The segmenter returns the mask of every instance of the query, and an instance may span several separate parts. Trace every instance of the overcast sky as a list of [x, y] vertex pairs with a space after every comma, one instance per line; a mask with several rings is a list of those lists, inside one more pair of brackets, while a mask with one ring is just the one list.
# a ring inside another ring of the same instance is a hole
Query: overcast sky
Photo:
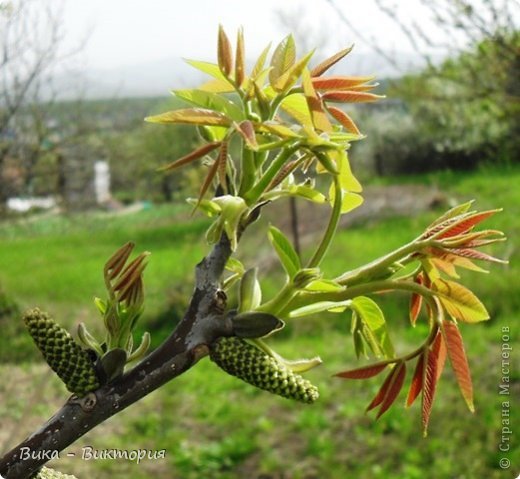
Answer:
[[[82, 57], [83, 66], [93, 69], [110, 69], [174, 57], [214, 59], [214, 47], [218, 24], [222, 23], [233, 38], [239, 24], [245, 28], [247, 50], [252, 54], [257, 53], [271, 40], [279, 40], [286, 32], [281, 28], [277, 19], [276, 10], [298, 11], [302, 6], [306, 15], [300, 22], [305, 25], [311, 25], [315, 33], [329, 36], [328, 51], [353, 43], [357, 44], [358, 53], [366, 49], [366, 45], [338, 20], [334, 12], [325, 0], [264, 0], [258, 1], [231, 0], [65, 0], [65, 23], [68, 44], [73, 44], [89, 34], [89, 39]], [[409, 45], [399, 30], [384, 14], [378, 11], [373, 0], [336, 0], [348, 15], [349, 20], [363, 33], [376, 39], [387, 48], [399, 50], [409, 50]], [[404, 15], [419, 17], [424, 14], [418, 0], [404, 0], [399, 3]]]

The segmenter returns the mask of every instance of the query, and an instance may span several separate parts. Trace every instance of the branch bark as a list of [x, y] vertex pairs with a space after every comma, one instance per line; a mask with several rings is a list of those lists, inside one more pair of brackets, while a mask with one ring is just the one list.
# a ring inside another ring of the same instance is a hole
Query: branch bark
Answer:
[[[28, 478], [43, 465], [47, 462], [44, 452], [62, 451], [93, 428], [194, 366], [198, 360], [207, 355], [209, 345], [219, 337], [232, 335], [231, 321], [224, 316], [225, 297], [220, 290], [220, 279], [227, 261], [231, 254], [230, 244], [226, 235], [222, 235], [221, 240], [203, 260], [196, 266], [196, 279], [195, 288], [187, 312], [173, 333], [166, 339], [164, 343], [146, 357], [141, 363], [119, 378], [82, 398], [72, 397], [39, 429], [6, 454], [0, 461], [0, 475], [7, 479], [23, 479]], [[27, 450], [31, 451], [31, 457], [21, 453]]]

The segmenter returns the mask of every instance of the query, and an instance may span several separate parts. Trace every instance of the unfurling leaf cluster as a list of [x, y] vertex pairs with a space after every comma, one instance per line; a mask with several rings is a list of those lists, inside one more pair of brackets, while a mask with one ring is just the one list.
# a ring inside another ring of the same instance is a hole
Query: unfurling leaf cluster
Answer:
[[[423, 234], [408, 244], [366, 265], [333, 278], [325, 276], [319, 267], [334, 237], [340, 216], [351, 211], [363, 202], [361, 185], [353, 173], [347, 153], [351, 142], [364, 138], [359, 128], [342, 106], [349, 103], [372, 102], [382, 97], [371, 92], [376, 85], [371, 77], [327, 75], [328, 70], [349, 54], [352, 48], [346, 48], [314, 67], [310, 67], [313, 51], [298, 58], [294, 38], [290, 34], [276, 46], [269, 60], [270, 46], [262, 52], [250, 70], [246, 68], [244, 35], [239, 29], [235, 48], [221, 26], [218, 33], [217, 63], [188, 60], [189, 64], [210, 76], [210, 80], [196, 89], [172, 91], [174, 95], [191, 106], [147, 118], [150, 122], [168, 124], [189, 124], [199, 129], [204, 144], [162, 168], [167, 173], [201, 159], [209, 167], [197, 199], [188, 200], [215, 220], [205, 235], [209, 243], [217, 243], [224, 234], [235, 252], [244, 229], [256, 219], [266, 204], [285, 197], [296, 197], [319, 204], [329, 203], [331, 207], [329, 222], [313, 254], [305, 261], [280, 229], [273, 225], [268, 226], [267, 237], [285, 273], [285, 280], [273, 298], [264, 298], [257, 268], [248, 269], [232, 256], [227, 263], [229, 274], [223, 279], [222, 288], [226, 292], [238, 285], [238, 311], [231, 313], [236, 325], [235, 335], [249, 338], [271, 358], [289, 364], [261, 338], [280, 330], [288, 320], [297, 320], [311, 315], [350, 314], [350, 329], [357, 358], [374, 356], [379, 362], [337, 374], [342, 378], [365, 379], [387, 371], [386, 379], [367, 410], [378, 408], [377, 418], [392, 406], [404, 385], [408, 371], [414, 370], [406, 403], [409, 407], [421, 394], [423, 425], [426, 432], [438, 381], [446, 359], [450, 359], [463, 396], [470, 410], [474, 409], [470, 374], [458, 322], [473, 323], [488, 319], [489, 315], [474, 293], [460, 283], [457, 268], [483, 271], [473, 260], [503, 263], [498, 259], [483, 252], [479, 248], [504, 240], [503, 233], [495, 230], [474, 231], [475, 226], [498, 211], [470, 212], [471, 202], [454, 207], [428, 226]], [[372, 296], [376, 293], [402, 291], [411, 294], [409, 313], [412, 326], [424, 315], [430, 333], [420, 347], [408, 354], [399, 355], [394, 348], [384, 314]], [[316, 358], [300, 363], [315, 366], [321, 361]], [[316, 184], [328, 183], [326, 191], [320, 191]]]

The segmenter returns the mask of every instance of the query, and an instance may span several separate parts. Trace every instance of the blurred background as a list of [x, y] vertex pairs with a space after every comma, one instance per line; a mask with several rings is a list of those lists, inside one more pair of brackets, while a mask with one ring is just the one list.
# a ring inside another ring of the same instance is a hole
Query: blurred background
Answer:
[[[199, 140], [191, 128], [144, 124], [143, 117], [180, 106], [169, 94], [170, 89], [194, 87], [206, 78], [184, 62], [182, 58], [216, 61], [216, 36], [219, 22], [233, 38], [237, 28], [244, 25], [248, 58], [252, 62], [270, 41], [274, 45], [292, 31], [300, 56], [317, 47], [314, 63], [353, 43], [354, 51], [337, 67], [336, 74], [376, 75], [385, 101], [353, 107], [348, 111], [367, 138], [351, 147], [350, 158], [356, 175], [363, 180], [365, 205], [346, 217], [322, 269], [332, 276], [382, 255], [418, 235], [443, 209], [474, 198], [479, 209], [501, 207], [505, 209], [485, 226], [505, 231], [510, 240], [489, 250], [511, 264], [491, 266], [491, 277], [474, 272], [461, 278], [487, 305], [492, 319], [484, 324], [462, 327], [474, 381], [477, 409], [473, 416], [467, 411], [450, 371], [441, 379], [428, 438], [422, 438], [419, 408], [395, 407], [377, 422], [363, 411], [379, 387], [379, 381], [343, 382], [330, 375], [356, 365], [347, 316], [322, 316], [290, 325], [275, 340], [277, 350], [288, 357], [321, 355], [325, 364], [308, 375], [322, 390], [318, 405], [302, 406], [262, 392], [224, 374], [208, 360], [89, 433], [69, 449], [79, 454], [86, 444], [98, 449], [166, 449], [166, 459], [136, 463], [110, 460], [85, 461], [67, 458], [54, 463], [57, 469], [83, 477], [202, 479], [206, 478], [323, 479], [364, 478], [515, 478], [520, 472], [519, 372], [511, 368], [511, 435], [509, 451], [500, 452], [503, 398], [500, 394], [502, 330], [509, 327], [507, 343], [520, 350], [518, 319], [520, 308], [518, 235], [520, 228], [520, 31], [520, 3], [516, 0], [369, 0], [358, 2], [336, 0], [247, 2], [102, 0], [0, 0], [0, 454], [14, 446], [51, 414], [67, 398], [64, 387], [42, 362], [19, 317], [24, 308], [40, 306], [73, 332], [81, 320], [101, 331], [92, 298], [103, 295], [102, 266], [113, 251], [129, 239], [153, 254], [145, 276], [147, 303], [138, 334], [148, 330], [157, 346], [183, 314], [192, 286], [193, 267], [208, 250], [203, 237], [209, 222], [200, 216], [191, 217], [184, 199], [197, 193], [201, 171], [195, 166], [165, 177], [154, 170], [193, 149]], [[323, 225], [324, 213], [305, 204], [280, 204], [257, 226], [260, 232], [269, 220], [286, 230], [306, 256]], [[273, 295], [283, 281], [262, 233], [245, 236], [241, 258], [248, 267], [260, 264], [265, 296]], [[424, 337], [425, 329], [408, 327], [407, 297], [380, 298], [399, 350], [409, 351]], [[510, 459], [512, 467], [503, 471], [498, 464], [502, 456]]]

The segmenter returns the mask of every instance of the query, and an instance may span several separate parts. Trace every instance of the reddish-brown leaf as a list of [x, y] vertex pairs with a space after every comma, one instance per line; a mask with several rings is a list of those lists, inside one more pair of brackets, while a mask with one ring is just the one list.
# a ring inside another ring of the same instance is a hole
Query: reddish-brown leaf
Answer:
[[353, 48], [353, 45], [344, 49], [332, 56], [328, 58], [312, 69], [310, 73], [311, 77], [319, 77], [330, 68], [351, 52]]
[[210, 169], [201, 188], [199, 195], [198, 201], [195, 207], [195, 209], [197, 208], [210, 186], [217, 173], [219, 166], [220, 161], [216, 160], [210, 168]]
[[370, 378], [375, 376], [384, 370], [387, 366], [387, 364], [375, 364], [352, 370], [345, 371], [335, 374], [335, 376], [347, 379], [365, 379]]
[[478, 224], [501, 210], [497, 209], [498, 210], [491, 210], [483, 212], [471, 214], [470, 216], [463, 215], [463, 217], [455, 221], [451, 220], [447, 221], [448, 225], [442, 224], [435, 228], [439, 232], [432, 235], [435, 236], [433, 237], [440, 239], [459, 235], [468, 232]]
[[313, 87], [317, 90], [348, 90], [352, 87], [361, 85], [373, 79], [375, 77], [358, 77], [336, 76], [330, 76], [323, 78], [312, 78]]
[[356, 125], [349, 115], [342, 110], [336, 107], [332, 106], [328, 106], [327, 109], [330, 114], [348, 131], [361, 136], [361, 133]]
[[392, 383], [388, 389], [380, 408], [376, 417], [377, 418], [381, 417], [390, 407], [393, 404], [402, 388], [406, 374], [406, 365], [405, 361], [400, 363], [395, 366], [396, 371]]
[[118, 292], [118, 296], [121, 298], [125, 298], [127, 292], [132, 286], [141, 276], [143, 272], [147, 265], [146, 261], [150, 253], [146, 252], [142, 253], [129, 264], [124, 270], [119, 277], [113, 288], [114, 290]]
[[[413, 293], [410, 300], [409, 311], [410, 321], [413, 326], [415, 326], [418, 317], [422, 306], [423, 301], [423, 297], [419, 294]], [[415, 277], [414, 282], [420, 285], [422, 285], [424, 281], [424, 277], [422, 272]]]
[[423, 384], [424, 355], [421, 354], [418, 359], [412, 380], [410, 386], [406, 402], [406, 406], [410, 407], [421, 392]]
[[325, 93], [321, 96], [324, 101], [340, 102], [345, 103], [356, 103], [371, 102], [376, 101], [385, 97], [371, 93], [355, 91], [331, 91]]
[[367, 412], [371, 410], [380, 405], [383, 401], [393, 381], [393, 379], [397, 370], [397, 366], [394, 366], [387, 376], [381, 387], [376, 395], [369, 405], [367, 406], [366, 411]]
[[235, 124], [235, 128], [242, 137], [250, 149], [255, 151], [258, 149], [258, 145], [255, 132], [253, 123], [249, 120], [244, 120], [239, 124]]
[[244, 81], [245, 75], [245, 53], [244, 40], [243, 29], [239, 28], [237, 35], [236, 53], [235, 64], [235, 81], [237, 86], [240, 87]]
[[448, 355], [453, 369], [458, 382], [459, 387], [463, 397], [470, 411], [474, 413], [473, 393], [473, 389], [469, 365], [465, 351], [462, 337], [456, 324], [450, 321], [443, 321], [443, 329], [444, 336], [447, 346]]
[[228, 155], [228, 142], [224, 141], [221, 146], [217, 160], [218, 166], [218, 173], [219, 183], [225, 192], [227, 192], [226, 175], [226, 171]]
[[434, 345], [437, 349], [437, 354], [438, 358], [437, 363], [437, 380], [439, 380], [441, 376], [445, 366], [447, 355], [447, 350], [446, 343], [442, 335], [443, 334], [438, 334], [437, 341]]
[[503, 260], [492, 256], [474, 249], [468, 248], [450, 248], [450, 253], [462, 257], [492, 262], [504, 264], [508, 264], [508, 261]]
[[296, 169], [301, 162], [300, 158], [289, 162], [285, 164], [275, 176], [271, 182], [266, 189], [266, 191], [270, 191], [277, 186], [291, 173]]
[[423, 382], [422, 405], [422, 412], [423, 434], [427, 436], [427, 430], [432, 408], [438, 379], [437, 371], [438, 363], [438, 357], [440, 345], [439, 340], [439, 333], [438, 333], [431, 348], [425, 354], [426, 359], [425, 360], [426, 366], [423, 370]]
[[135, 245], [133, 242], [128, 242], [120, 248], [109, 258], [105, 264], [104, 271], [105, 276], [111, 281], [118, 276], [124, 267]]
[[351, 87], [350, 86], [350, 90], [355, 91], [368, 91], [372, 90], [378, 86], [379, 86], [379, 83], [376, 83], [372, 84], [365, 84], [355, 85]]
[[208, 143], [198, 148], [190, 153], [163, 167], [159, 168], [159, 171], [170, 171], [190, 163], [191, 162], [204, 156], [217, 148], [222, 144], [218, 141], [214, 142]]
[[[504, 233], [500, 231], [488, 229], [486, 230], [474, 231], [459, 235], [451, 239], [445, 239], [443, 242], [443, 246], [448, 247], [469, 247], [482, 246], [499, 241], [505, 241]], [[483, 238], [487, 238], [491, 236], [488, 240], [482, 240]]]
[[410, 302], [409, 311], [410, 321], [412, 325], [415, 325], [422, 306], [423, 299], [422, 296], [416, 293], [413, 293], [411, 297]]
[[229, 77], [232, 69], [233, 62], [232, 53], [232, 49], [231, 44], [222, 26], [220, 24], [218, 35], [218, 64], [220, 69], [225, 76]]
[[447, 211], [435, 220], [428, 226], [427, 231], [431, 230], [438, 225], [444, 224], [451, 219], [457, 217], [461, 217], [466, 214], [473, 203], [473, 199], [467, 202], [456, 206]]

